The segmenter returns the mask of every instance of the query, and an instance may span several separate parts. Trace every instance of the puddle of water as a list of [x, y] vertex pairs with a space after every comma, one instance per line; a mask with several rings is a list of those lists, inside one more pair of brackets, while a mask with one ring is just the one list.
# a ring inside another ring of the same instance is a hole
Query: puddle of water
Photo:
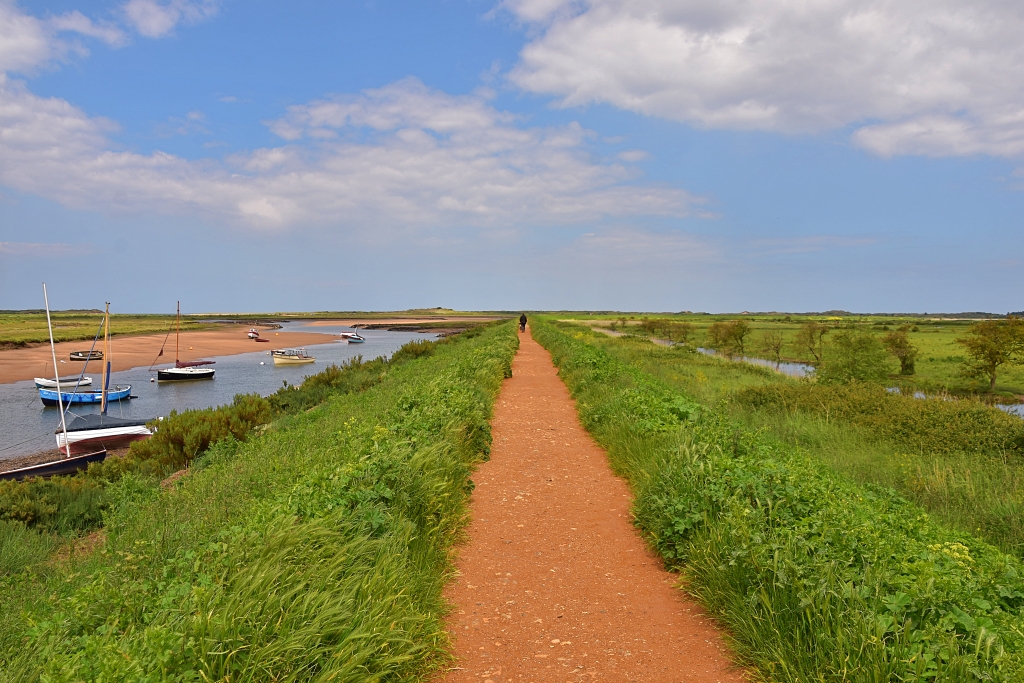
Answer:
[[796, 377], [806, 377], [812, 375], [816, 369], [812, 366], [807, 364], [792, 362], [783, 362], [777, 363], [764, 359], [754, 357], [740, 356], [734, 356], [730, 357], [713, 349], [698, 347], [697, 350], [703, 354], [736, 361], [741, 361], [775, 370], [789, 376]]

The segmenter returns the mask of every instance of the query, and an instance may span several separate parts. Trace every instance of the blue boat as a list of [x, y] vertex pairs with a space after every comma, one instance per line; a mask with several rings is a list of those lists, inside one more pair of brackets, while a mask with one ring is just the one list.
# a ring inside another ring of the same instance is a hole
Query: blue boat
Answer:
[[[72, 404], [76, 403], [85, 404], [101, 403], [103, 391], [91, 391], [74, 393], [61, 391], [60, 396], [64, 404]], [[119, 385], [107, 390], [107, 401], [118, 401], [130, 398], [131, 385]], [[58, 406], [58, 392], [52, 389], [38, 388], [39, 394], [44, 406]]]

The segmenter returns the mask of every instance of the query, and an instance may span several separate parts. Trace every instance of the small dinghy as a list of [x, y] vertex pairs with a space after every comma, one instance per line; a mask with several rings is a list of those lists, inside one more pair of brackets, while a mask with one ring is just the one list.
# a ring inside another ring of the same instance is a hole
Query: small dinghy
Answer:
[[63, 452], [75, 455], [101, 449], [110, 450], [129, 446], [132, 442], [149, 438], [153, 433], [147, 426], [147, 419], [124, 419], [102, 414], [77, 415], [66, 424], [66, 437], [63, 428], [58, 428], [55, 433], [58, 448]]
[[305, 348], [299, 348], [297, 349], [278, 349], [271, 351], [275, 366], [288, 365], [309, 364], [315, 362], [315, 357], [308, 354]]
[[357, 333], [352, 333], [344, 332], [339, 334], [343, 341], [347, 341], [349, 343], [364, 343], [366, 339], [362, 337]]
[[58, 382], [65, 387], [73, 387], [77, 385], [80, 387], [91, 386], [93, 380], [91, 377], [85, 376], [80, 379], [77, 377], [51, 379], [39, 378], [34, 378], [36, 388], [41, 388], [56, 389], [58, 386]]
[[19, 481], [31, 477], [47, 477], [73, 474], [87, 468], [90, 463], [103, 461], [107, 454], [106, 449], [86, 454], [64, 458], [58, 460], [6, 471], [0, 471], [0, 480], [12, 480]]
[[[54, 389], [40, 388], [38, 391], [43, 404], [47, 406], [57, 406], [62, 402], [66, 404], [92, 404], [103, 403], [103, 391], [94, 391], [78, 392], [61, 390], [60, 392]], [[111, 389], [106, 390], [106, 401], [118, 401], [130, 399], [131, 385], [116, 385]]]
[[69, 354], [70, 360], [75, 361], [103, 360], [103, 351], [92, 350], [90, 351], [74, 351]]
[[259, 331], [254, 327], [248, 331], [247, 335], [249, 339], [257, 340], [259, 337]]

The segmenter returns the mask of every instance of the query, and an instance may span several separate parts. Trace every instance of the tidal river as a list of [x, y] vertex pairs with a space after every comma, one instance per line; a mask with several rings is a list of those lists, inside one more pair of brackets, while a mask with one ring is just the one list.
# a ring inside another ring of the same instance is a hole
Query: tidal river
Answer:
[[[311, 365], [276, 367], [268, 352], [273, 344], [253, 344], [254, 352], [228, 356], [210, 357], [215, 361], [216, 377], [212, 380], [181, 382], [149, 382], [157, 374], [144, 367], [112, 373], [110, 386], [130, 384], [137, 398], [109, 404], [108, 413], [114, 416], [152, 418], [167, 415], [170, 411], [213, 407], [231, 402], [236, 394], [255, 393], [265, 396], [277, 391], [284, 383], [299, 384], [306, 376], [318, 373], [331, 364], [339, 364], [357, 355], [369, 360], [379, 356], [388, 357], [408, 341], [422, 339], [435, 339], [437, 336], [411, 332], [359, 331], [367, 340], [362, 344], [350, 344], [333, 340], [327, 335], [352, 330], [348, 327], [314, 326], [287, 323], [285, 331], [325, 333], [325, 343], [305, 347], [317, 360]], [[60, 421], [60, 409], [43, 407], [33, 380], [0, 385], [0, 461], [20, 456], [56, 448], [54, 432]], [[90, 363], [88, 375], [93, 378], [93, 387], [100, 387], [100, 368]], [[72, 413], [83, 414], [99, 412], [99, 405], [72, 407]], [[117, 351], [115, 338], [113, 352]]]

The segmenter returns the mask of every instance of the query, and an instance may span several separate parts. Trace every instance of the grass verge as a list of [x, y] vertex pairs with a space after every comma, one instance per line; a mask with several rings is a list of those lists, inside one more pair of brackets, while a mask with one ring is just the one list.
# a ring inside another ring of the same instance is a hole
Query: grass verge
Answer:
[[708, 407], [588, 343], [593, 336], [581, 330], [535, 320], [533, 335], [550, 351], [577, 404], [583, 425], [607, 448], [614, 468], [629, 480], [636, 495], [634, 512], [637, 524], [668, 564], [682, 570], [690, 589], [733, 633], [739, 652], [771, 679], [786, 681], [1020, 681], [1024, 675], [1024, 567], [1019, 560], [974, 537], [939, 525], [918, 507], [885, 488], [859, 486], [767, 434], [741, 429], [722, 410]]

